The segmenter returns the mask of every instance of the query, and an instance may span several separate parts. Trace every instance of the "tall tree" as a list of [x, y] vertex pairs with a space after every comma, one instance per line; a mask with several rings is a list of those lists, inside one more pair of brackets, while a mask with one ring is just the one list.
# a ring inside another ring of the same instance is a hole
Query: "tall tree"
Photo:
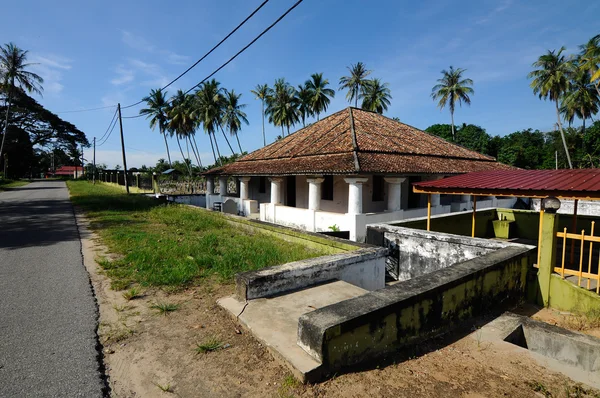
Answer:
[[182, 149], [180, 139], [182, 138], [186, 139], [194, 129], [194, 120], [191, 111], [191, 100], [190, 96], [186, 95], [182, 90], [178, 90], [174, 96], [170, 100], [170, 106], [167, 111], [169, 119], [168, 129], [172, 135], [175, 135], [179, 149], [190, 176], [192, 174], [192, 170], [186, 158]]
[[239, 140], [238, 133], [241, 129], [242, 123], [249, 124], [246, 113], [242, 111], [246, 106], [246, 104], [241, 104], [240, 101], [242, 94], [236, 94], [233, 89], [232, 91], [225, 90], [225, 97], [223, 118], [223, 122], [229, 131], [230, 134], [235, 136], [240, 150], [240, 154], [244, 153]]
[[317, 115], [317, 122], [320, 118], [320, 113], [325, 112], [333, 97], [335, 96], [335, 92], [333, 89], [326, 87], [329, 85], [329, 81], [323, 78], [323, 73], [313, 73], [310, 79], [305, 82], [305, 86], [310, 93], [310, 100], [312, 112]]
[[580, 68], [589, 73], [590, 81], [594, 86], [599, 96], [600, 96], [600, 33], [592, 38], [584, 45], [580, 46], [581, 53], [580, 58]]
[[261, 104], [262, 112], [261, 111], [262, 119], [263, 146], [266, 146], [265, 123], [265, 103], [267, 99], [271, 92], [271, 90], [267, 84], [258, 84], [255, 89], [250, 91], [255, 95], [255, 98], [261, 100]]
[[159, 90], [152, 89], [149, 96], [145, 97], [144, 100], [148, 107], [141, 109], [139, 113], [142, 115], [146, 115], [147, 119], [150, 119], [150, 126], [153, 130], [158, 126], [160, 134], [163, 136], [166, 148], [169, 164], [171, 167], [171, 160], [166, 133], [169, 121], [167, 113], [168, 107], [168, 103], [166, 99], [167, 92]]
[[[204, 82], [200, 88], [196, 93], [196, 100], [197, 110], [199, 111], [200, 119], [204, 126], [206, 132], [210, 131], [214, 128], [213, 136], [216, 144], [218, 153], [218, 146], [215, 133], [217, 129], [220, 129], [227, 144], [233, 154], [235, 153], [223, 129], [223, 117], [225, 105], [225, 99], [223, 94], [224, 90], [216, 80], [212, 78], [212, 80]], [[206, 125], [210, 126], [209, 130], [206, 130]]]
[[558, 125], [561, 135], [565, 152], [568, 162], [570, 168], [573, 168], [566, 141], [560, 115], [560, 109], [559, 102], [561, 98], [567, 91], [569, 87], [569, 79], [573, 70], [573, 64], [562, 54], [565, 48], [561, 47], [558, 51], [552, 50], [541, 56], [532, 65], [536, 69], [528, 74], [528, 78], [533, 79], [529, 86], [533, 89], [534, 94], [538, 95], [540, 99], [549, 99], [555, 103]]
[[312, 100], [312, 96], [310, 91], [306, 85], [299, 85], [296, 93], [298, 102], [298, 107], [303, 126], [306, 127], [306, 118], [313, 115]]
[[3, 136], [0, 146], [0, 159], [2, 158], [6, 136], [7, 135], [9, 119], [11, 103], [15, 87], [18, 87], [27, 92], [41, 94], [42, 90], [43, 78], [36, 74], [25, 69], [34, 64], [26, 63], [28, 51], [21, 49], [11, 42], [0, 47], [0, 76], [3, 85], [3, 89], [7, 91], [6, 98], [6, 111]]
[[387, 110], [392, 98], [388, 83], [383, 83], [378, 77], [371, 80], [369, 80], [362, 86], [362, 90], [360, 97], [362, 100], [361, 108], [369, 111], [376, 112], [380, 114]]
[[456, 139], [454, 119], [455, 106], [457, 102], [461, 107], [463, 102], [470, 106], [471, 100], [469, 95], [473, 95], [474, 91], [472, 87], [473, 81], [467, 78], [463, 78], [463, 73], [467, 70], [460, 68], [455, 69], [451, 65], [448, 71], [442, 70], [442, 78], [437, 80], [438, 84], [433, 87], [431, 95], [434, 101], [438, 99], [438, 106], [441, 110], [448, 105], [451, 115], [452, 139]]
[[582, 134], [585, 134], [585, 127], [586, 119], [590, 118], [598, 112], [599, 96], [589, 78], [589, 74], [581, 68], [577, 68], [572, 75], [570, 83], [568, 88], [561, 100], [561, 112], [570, 125], [576, 115], [582, 121]]
[[351, 105], [353, 99], [357, 108], [358, 104], [358, 100], [364, 86], [367, 82], [367, 76], [369, 76], [372, 71], [366, 69], [365, 65], [361, 62], [357, 62], [357, 63], [346, 68], [350, 71], [350, 75], [341, 77], [339, 81], [339, 91], [347, 89], [346, 98]]
[[299, 122], [300, 117], [299, 104], [295, 88], [292, 86], [282, 78], [275, 80], [272, 95], [268, 96], [266, 112], [269, 116], [269, 121], [275, 125], [281, 127], [282, 131], [282, 137], [284, 134], [284, 127], [286, 127], [289, 136], [290, 127]]

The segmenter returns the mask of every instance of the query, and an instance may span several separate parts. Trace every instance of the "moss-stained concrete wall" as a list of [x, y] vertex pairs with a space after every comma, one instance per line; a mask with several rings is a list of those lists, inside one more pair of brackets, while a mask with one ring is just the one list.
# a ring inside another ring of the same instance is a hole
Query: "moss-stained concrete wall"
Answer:
[[539, 233], [539, 212], [527, 210], [505, 209], [497, 209], [497, 219], [505, 219], [509, 221], [514, 221], [514, 230], [512, 231], [516, 237], [523, 239], [534, 240], [538, 241]]
[[478, 258], [467, 261], [349, 300], [344, 301], [303, 315], [299, 320], [298, 344], [331, 371], [394, 351], [402, 347], [425, 339], [434, 333], [453, 328], [469, 318], [491, 311], [501, 311], [524, 299], [527, 269], [535, 262], [536, 253], [534, 247], [522, 245], [508, 245], [506, 247]]
[[[465, 211], [455, 213], [431, 216], [431, 231], [447, 233], [466, 236], [470, 237], [472, 232], [471, 227], [472, 215], [472, 211]], [[491, 221], [497, 219], [496, 209], [485, 209], [476, 212], [476, 225], [475, 236], [483, 238], [493, 236], [493, 229]], [[393, 225], [402, 227], [426, 230], [427, 222], [426, 217], [411, 220], [396, 222]]]
[[579, 287], [572, 283], [563, 279], [557, 274], [551, 274], [550, 285], [549, 306], [558, 310], [569, 311], [579, 313], [587, 313], [591, 311], [598, 311], [600, 308], [600, 296], [583, 288]]

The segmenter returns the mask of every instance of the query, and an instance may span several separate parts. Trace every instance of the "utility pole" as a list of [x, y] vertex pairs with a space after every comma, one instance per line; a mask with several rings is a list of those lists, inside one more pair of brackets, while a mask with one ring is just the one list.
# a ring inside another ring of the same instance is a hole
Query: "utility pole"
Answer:
[[121, 140], [122, 152], [124, 171], [124, 181], [126, 189], [126, 191], [129, 195], [129, 188], [127, 174], [127, 169], [126, 158], [124, 140], [123, 134], [122, 119], [120, 103], [118, 103], [118, 113], [120, 128], [120, 134]]
[[83, 178], [85, 170], [84, 161], [84, 148], [82, 143], [81, 148], [81, 161], [82, 171], [81, 175]]
[[95, 159], [96, 151], [96, 137], [94, 137], [93, 140], [93, 165], [92, 169], [93, 175], [93, 184], [95, 184], [96, 165]]

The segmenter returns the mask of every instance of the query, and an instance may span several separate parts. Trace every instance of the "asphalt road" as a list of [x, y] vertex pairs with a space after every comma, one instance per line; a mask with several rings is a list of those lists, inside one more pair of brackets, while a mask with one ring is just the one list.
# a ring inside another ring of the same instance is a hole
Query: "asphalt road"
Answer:
[[40, 181], [12, 190], [0, 193], [0, 397], [103, 397], [103, 385], [96, 347], [97, 308], [87, 272], [84, 268], [78, 231], [65, 182], [56, 181]]

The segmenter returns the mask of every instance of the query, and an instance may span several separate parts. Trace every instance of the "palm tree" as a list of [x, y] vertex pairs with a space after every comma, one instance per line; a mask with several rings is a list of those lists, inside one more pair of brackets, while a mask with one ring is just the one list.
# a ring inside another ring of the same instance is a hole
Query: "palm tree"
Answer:
[[432, 95], [433, 100], [438, 100], [438, 108], [443, 109], [446, 105], [450, 108], [451, 118], [452, 139], [455, 140], [454, 114], [456, 102], [461, 106], [463, 102], [469, 106], [471, 102], [469, 95], [473, 95], [474, 91], [472, 87], [473, 81], [467, 78], [463, 79], [462, 74], [467, 70], [460, 68], [455, 69], [451, 65], [448, 71], [444, 70], [441, 71], [443, 77], [437, 80], [438, 83], [432, 89]]
[[530, 85], [534, 93], [538, 95], [540, 99], [549, 99], [555, 102], [558, 124], [569, 166], [572, 170], [572, 165], [564, 134], [560, 116], [559, 100], [567, 91], [569, 87], [569, 79], [573, 71], [573, 66], [566, 57], [562, 54], [565, 48], [561, 47], [558, 52], [552, 50], [541, 56], [531, 66], [538, 68], [528, 74], [528, 78], [533, 79]]
[[363, 88], [367, 81], [367, 77], [372, 71], [366, 69], [365, 65], [361, 62], [357, 62], [357, 63], [346, 68], [350, 71], [350, 76], [345, 76], [340, 78], [339, 83], [340, 85], [339, 90], [347, 89], [348, 91], [346, 97], [350, 104], [354, 98], [355, 103], [355, 107], [357, 107], [358, 100]]
[[148, 108], [141, 109], [139, 113], [147, 116], [147, 119], [150, 119], [150, 127], [153, 129], [158, 126], [160, 134], [163, 135], [167, 152], [169, 166], [172, 166], [168, 144], [166, 135], [166, 131], [168, 126], [169, 120], [167, 113], [168, 105], [166, 98], [167, 93], [160, 90], [152, 89], [149, 96], [145, 97], [144, 100], [147, 104]]
[[305, 82], [306, 87], [311, 94], [311, 104], [312, 112], [317, 115], [317, 121], [319, 120], [321, 112], [325, 112], [330, 102], [330, 96], [332, 99], [335, 95], [335, 90], [326, 87], [330, 84], [327, 79], [323, 79], [323, 73], [316, 73], [311, 75], [311, 79]]
[[223, 116], [223, 122], [228, 129], [231, 135], [235, 135], [241, 154], [243, 153], [239, 140], [238, 133], [241, 129], [242, 123], [249, 124], [246, 113], [242, 109], [246, 108], [246, 104], [240, 104], [239, 101], [242, 94], [236, 94], [233, 90], [229, 91], [225, 90], [225, 106]]
[[0, 78], [3, 86], [2, 87], [6, 92], [6, 113], [4, 127], [4, 132], [0, 146], [0, 158], [2, 157], [4, 145], [8, 129], [9, 117], [13, 91], [17, 86], [21, 89], [30, 93], [37, 93], [41, 95], [43, 82], [43, 78], [32, 72], [25, 70], [34, 64], [26, 63], [28, 51], [21, 49], [11, 42], [0, 47]]
[[262, 123], [263, 143], [266, 147], [265, 124], [265, 102], [268, 96], [270, 95], [271, 91], [267, 84], [258, 84], [255, 89], [250, 92], [254, 94], [256, 99], [260, 99], [262, 108]]
[[191, 100], [190, 96], [186, 95], [182, 90], [178, 90], [176, 94], [170, 100], [170, 106], [167, 111], [167, 114], [169, 118], [168, 129], [172, 135], [175, 135], [183, 160], [187, 167], [190, 174], [192, 173], [191, 167], [187, 161], [181, 146], [180, 138], [187, 138], [194, 129], [194, 125], [195, 123], [191, 113]]
[[561, 112], [567, 121], [571, 124], [575, 116], [582, 120], [582, 134], [585, 134], [585, 123], [586, 119], [590, 118], [598, 112], [599, 96], [589, 78], [589, 75], [586, 70], [579, 68], [573, 72], [568, 90], [565, 93], [561, 101]]
[[599, 96], [600, 96], [600, 33], [592, 38], [584, 45], [580, 46], [581, 51], [580, 60], [580, 68], [588, 72], [590, 77], [590, 81], [594, 86]]
[[[201, 87], [196, 93], [197, 104], [200, 116], [200, 121], [204, 124], [206, 133], [210, 131], [214, 128], [213, 135], [218, 152], [218, 146], [215, 133], [217, 129], [220, 129], [227, 144], [234, 155], [235, 153], [222, 127], [225, 99], [223, 93], [224, 89], [219, 87], [220, 83], [213, 79], [203, 83]], [[208, 130], [206, 128], [207, 124], [212, 127]]]
[[289, 134], [290, 126], [292, 126], [299, 122], [300, 116], [299, 104], [295, 88], [292, 86], [282, 78], [275, 80], [274, 88], [271, 95], [267, 98], [267, 107], [266, 112], [269, 116], [269, 122], [273, 123], [276, 126], [280, 126], [282, 130], [282, 137], [284, 134], [284, 127], [287, 127], [288, 136]]
[[360, 96], [362, 100], [361, 108], [369, 111], [376, 112], [380, 114], [387, 110], [392, 98], [388, 83], [382, 83], [380, 79], [377, 78], [370, 80], [363, 84]]
[[296, 93], [297, 97], [298, 104], [298, 108], [302, 121], [303, 127], [306, 127], [306, 118], [313, 115], [313, 109], [311, 105], [311, 101], [312, 97], [310, 91], [306, 85], [299, 85]]

